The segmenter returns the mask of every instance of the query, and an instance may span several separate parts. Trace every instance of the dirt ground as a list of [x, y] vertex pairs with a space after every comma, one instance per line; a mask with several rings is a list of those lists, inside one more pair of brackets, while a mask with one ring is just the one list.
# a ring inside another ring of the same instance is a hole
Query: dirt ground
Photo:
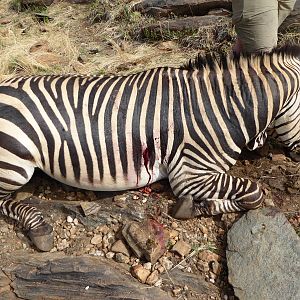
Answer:
[[[151, 272], [158, 270], [156, 286], [165, 290], [178, 299], [234, 299], [233, 292], [227, 281], [226, 256], [226, 232], [241, 214], [234, 214], [183, 221], [176, 220], [171, 217], [170, 210], [175, 203], [175, 199], [167, 182], [156, 183], [148, 189], [124, 192], [117, 196], [110, 193], [95, 193], [68, 187], [57, 182], [38, 171], [29, 183], [16, 195], [19, 199], [32, 195], [37, 197], [30, 201], [43, 211], [50, 224], [54, 225], [55, 237], [55, 246], [52, 252], [62, 252], [68, 255], [79, 255], [86, 254], [105, 257], [123, 264], [128, 270], [137, 264], [147, 268], [145, 260], [137, 258], [134, 254], [124, 257], [110, 250], [112, 246], [119, 237], [121, 229], [128, 220], [153, 220], [167, 231], [170, 237], [165, 254], [165, 263], [161, 260], [149, 267]], [[113, 73], [126, 74], [162, 65], [179, 66], [202, 49], [195, 47], [184, 47], [177, 39], [158, 41], [141, 41], [135, 33], [140, 26], [153, 21], [138, 14], [124, 13], [124, 6], [128, 1], [116, 1], [106, 2], [106, 8], [114, 16], [105, 22], [94, 23], [95, 16], [101, 13], [95, 5], [72, 5], [68, 3], [58, 3], [36, 14], [31, 11], [18, 12], [10, 8], [12, 0], [0, 0], [0, 75], [2, 79], [18, 74], [72, 73], [93, 74]], [[231, 171], [233, 175], [249, 178], [259, 183], [265, 191], [265, 205], [274, 205], [283, 211], [299, 235], [300, 233], [300, 164], [285, 156], [279, 146], [271, 143], [270, 147], [259, 154], [246, 153]], [[15, 253], [33, 253], [37, 251], [16, 224], [8, 218], [0, 217], [0, 266], [7, 265]], [[169, 263], [171, 269], [175, 267], [217, 287], [217, 292], [211, 295], [197, 291], [184, 284], [175, 284], [172, 279], [163, 279], [163, 275], [167, 273]], [[83, 202], [98, 203], [106, 212], [101, 220], [83, 217], [77, 209]], [[190, 248], [185, 258], [174, 252], [171, 248], [180, 240], [184, 241]], [[230, 49], [233, 40], [222, 42], [222, 47]], [[101, 241], [96, 243], [94, 238], [100, 236]]]

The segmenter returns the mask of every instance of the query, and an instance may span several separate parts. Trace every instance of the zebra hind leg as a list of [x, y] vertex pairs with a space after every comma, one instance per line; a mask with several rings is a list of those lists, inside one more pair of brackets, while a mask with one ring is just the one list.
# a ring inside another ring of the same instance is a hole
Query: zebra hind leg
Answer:
[[180, 219], [187, 219], [204, 215], [209, 216], [218, 214], [243, 211], [258, 208], [261, 204], [263, 200], [263, 193], [259, 186], [254, 182], [247, 179], [236, 177], [223, 173], [213, 175], [213, 181], [210, 176], [209, 183], [202, 181], [201, 186], [197, 186], [197, 189], [193, 197], [191, 193], [185, 196], [180, 197], [173, 210], [173, 217]]
[[[32, 175], [35, 168], [24, 168], [6, 163], [0, 162], [0, 198], [0, 214], [2, 214], [18, 221], [22, 227], [27, 231], [27, 234], [37, 248], [42, 251], [50, 251], [53, 247], [54, 238], [53, 235], [53, 228], [45, 221], [41, 212], [34, 207], [20, 203], [20, 202], [11, 200], [10, 194], [28, 182]], [[10, 179], [14, 177], [14, 180]]]

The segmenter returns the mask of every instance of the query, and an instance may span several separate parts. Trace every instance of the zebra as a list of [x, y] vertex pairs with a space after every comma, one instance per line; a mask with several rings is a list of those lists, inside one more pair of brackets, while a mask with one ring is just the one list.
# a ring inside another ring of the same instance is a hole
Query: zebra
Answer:
[[36, 208], [12, 201], [11, 194], [29, 181], [37, 167], [58, 181], [79, 188], [98, 191], [114, 191], [140, 188], [167, 177], [171, 187], [178, 200], [174, 210], [174, 217], [184, 219], [200, 216], [242, 211], [259, 207], [263, 200], [263, 193], [258, 184], [247, 179], [232, 176], [226, 173], [238, 159], [242, 149], [247, 146], [252, 150], [263, 145], [268, 130], [272, 129], [278, 140], [291, 151], [300, 144], [300, 46], [287, 46], [262, 54], [242, 55], [234, 57], [229, 55], [220, 59], [210, 56], [199, 56], [181, 68], [160, 67], [125, 76], [108, 76], [52, 75], [16, 77], [3, 81], [0, 86], [0, 212], [19, 221], [33, 242], [40, 250], [49, 251], [53, 244], [53, 229]]

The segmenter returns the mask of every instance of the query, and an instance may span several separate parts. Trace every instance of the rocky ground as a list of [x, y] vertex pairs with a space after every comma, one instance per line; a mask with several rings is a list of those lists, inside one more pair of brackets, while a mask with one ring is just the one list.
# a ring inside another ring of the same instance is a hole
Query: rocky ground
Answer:
[[[228, 272], [226, 260], [227, 232], [243, 214], [234, 214], [183, 221], [172, 218], [171, 210], [176, 201], [166, 180], [143, 189], [116, 194], [85, 191], [63, 185], [37, 171], [32, 180], [15, 197], [38, 207], [53, 226], [55, 241], [54, 247], [49, 254], [42, 254], [37, 251], [16, 223], [4, 217], [0, 217], [0, 299], [57, 299], [65, 295], [65, 299], [118, 299], [122, 297], [130, 299], [235, 299], [233, 288], [228, 282]], [[188, 14], [182, 6], [158, 7], [156, 1], [155, 8], [142, 6], [133, 12], [124, 10], [129, 1], [123, 1], [122, 14], [125, 19], [120, 19], [121, 1], [99, 1], [79, 6], [55, 0], [46, 10], [16, 12], [9, 7], [9, 0], [0, 3], [1, 70], [3, 78], [14, 74], [73, 73], [128, 73], [159, 65], [179, 65], [197, 52], [210, 49], [229, 50], [234, 40], [234, 35], [230, 29], [230, 1], [220, 1], [220, 6], [206, 9], [204, 19], [195, 16], [183, 17]], [[265, 193], [265, 205], [279, 207], [299, 236], [300, 230], [300, 164], [285, 155], [279, 146], [272, 143], [259, 154], [246, 153], [231, 171], [233, 175], [249, 178], [260, 183]], [[296, 31], [289, 31], [280, 36], [281, 41], [299, 38]], [[169, 25], [157, 27], [158, 18]], [[200, 22], [206, 23], [205, 31], [199, 31]], [[103, 279], [100, 284], [94, 277]], [[146, 18], [143, 13], [153, 14]], [[194, 13], [200, 8], [194, 6]], [[218, 27], [212, 29], [212, 22]], [[21, 1], [14, 1], [15, 6]]]

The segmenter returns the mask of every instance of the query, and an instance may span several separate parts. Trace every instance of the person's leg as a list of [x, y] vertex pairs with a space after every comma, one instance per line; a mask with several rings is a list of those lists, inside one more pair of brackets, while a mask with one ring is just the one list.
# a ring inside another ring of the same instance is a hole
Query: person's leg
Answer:
[[269, 51], [277, 45], [278, 17], [278, 0], [233, 0], [233, 19], [238, 37], [238, 43], [240, 43], [240, 50], [248, 53], [264, 51]]
[[295, 6], [296, 0], [278, 0], [278, 25], [279, 27], [282, 23], [291, 12]]

